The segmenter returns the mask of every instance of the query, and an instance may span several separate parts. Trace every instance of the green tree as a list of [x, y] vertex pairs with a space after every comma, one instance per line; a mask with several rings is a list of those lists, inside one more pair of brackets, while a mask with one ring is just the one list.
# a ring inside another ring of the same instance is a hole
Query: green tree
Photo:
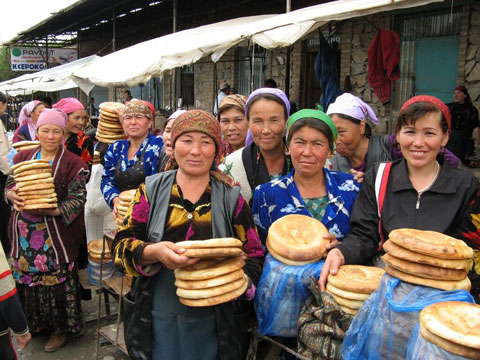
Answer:
[[8, 47], [0, 47], [0, 82], [1, 82], [14, 78], [23, 74], [23, 73], [18, 72], [14, 71], [11, 70], [10, 57], [10, 48]]

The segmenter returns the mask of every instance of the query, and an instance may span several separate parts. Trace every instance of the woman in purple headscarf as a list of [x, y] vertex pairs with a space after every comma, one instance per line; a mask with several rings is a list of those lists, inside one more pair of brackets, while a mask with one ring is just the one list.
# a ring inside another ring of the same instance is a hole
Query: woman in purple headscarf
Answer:
[[35, 129], [35, 125], [37, 121], [41, 111], [45, 108], [44, 104], [38, 100], [33, 100], [28, 103], [22, 107], [18, 120], [19, 126], [16, 131], [13, 138], [13, 143], [26, 140], [31, 141], [36, 139]]

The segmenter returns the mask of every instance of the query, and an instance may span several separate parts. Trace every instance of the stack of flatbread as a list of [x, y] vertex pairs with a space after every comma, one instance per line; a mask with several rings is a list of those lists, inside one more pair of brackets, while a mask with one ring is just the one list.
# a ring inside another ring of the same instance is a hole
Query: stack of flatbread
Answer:
[[389, 233], [389, 240], [383, 245], [386, 253], [382, 258], [387, 265], [384, 271], [399, 279], [411, 283], [440, 289], [449, 291], [460, 289], [470, 290], [471, 284], [467, 276], [468, 269], [473, 255], [473, 250], [462, 241], [434, 231], [424, 231], [413, 229], [396, 229]]
[[474, 359], [480, 359], [480, 306], [464, 302], [447, 301], [433, 304], [423, 309], [420, 314], [420, 332], [423, 338], [445, 350], [455, 354]]
[[118, 140], [125, 139], [125, 136], [122, 124], [120, 122], [118, 115], [116, 111], [124, 108], [124, 104], [113, 102], [104, 102], [99, 105], [99, 118], [97, 127], [96, 138], [100, 141], [106, 143], [112, 143]]
[[247, 288], [247, 282], [243, 270], [245, 263], [242, 257], [233, 257], [224, 259], [203, 259], [192, 265], [181, 269], [175, 269], [174, 273], [176, 278], [175, 283], [177, 287], [177, 295], [181, 303], [188, 306], [196, 307], [211, 306], [230, 301], [235, 299], [244, 293]]
[[175, 244], [179, 245], [187, 250], [181, 255], [197, 258], [220, 258], [241, 256], [243, 253], [242, 243], [240, 240], [233, 238], [214, 238], [216, 239], [187, 241], [182, 241]]
[[309, 216], [291, 214], [276, 220], [269, 228], [266, 243], [267, 248], [270, 254], [276, 259], [284, 264], [296, 266], [312, 263], [321, 260], [326, 251], [326, 245], [330, 241], [323, 236], [329, 233], [324, 225], [319, 221]]
[[12, 145], [13, 148], [18, 152], [29, 149], [36, 148], [40, 145], [39, 141], [20, 141], [13, 144]]
[[122, 226], [123, 225], [123, 221], [130, 205], [136, 192], [136, 189], [130, 189], [132, 190], [127, 190], [119, 194], [119, 201], [117, 205], [117, 216], [115, 220], [118, 226]]
[[93, 157], [92, 162], [93, 165], [101, 163], [100, 162], [100, 152], [96, 150], [95, 149]]
[[334, 298], [343, 311], [354, 316], [372, 292], [376, 291], [379, 285], [384, 272], [381, 268], [357, 265], [344, 265], [339, 267], [338, 271], [336, 275], [330, 274], [327, 279], [326, 289]]
[[[102, 263], [102, 257], [103, 245], [104, 239], [102, 238], [103, 239], [94, 240], [88, 243], [87, 247], [88, 249], [88, 255], [90, 259], [94, 262], [98, 263]], [[111, 261], [111, 257], [110, 250], [107, 244], [105, 244], [104, 254], [103, 259], [103, 263]]]
[[30, 160], [16, 164], [11, 168], [16, 186], [18, 190], [17, 194], [24, 199], [24, 205], [20, 210], [44, 209], [57, 208], [57, 196], [55, 192], [55, 188], [53, 183], [52, 168], [48, 160]]

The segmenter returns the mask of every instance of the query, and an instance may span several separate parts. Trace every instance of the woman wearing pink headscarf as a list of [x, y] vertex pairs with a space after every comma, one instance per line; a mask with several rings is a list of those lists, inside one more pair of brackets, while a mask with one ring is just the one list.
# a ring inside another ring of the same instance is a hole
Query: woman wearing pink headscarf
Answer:
[[33, 100], [28, 103], [22, 107], [18, 120], [19, 126], [16, 131], [13, 138], [13, 143], [26, 140], [31, 141], [36, 139], [35, 129], [35, 125], [37, 121], [41, 111], [45, 108], [44, 104], [38, 100]]
[[60, 109], [67, 114], [68, 118], [65, 130], [65, 145], [66, 149], [79, 156], [88, 166], [91, 171], [94, 148], [93, 141], [86, 135], [83, 132], [85, 124], [86, 113], [83, 104], [75, 98], [69, 97], [60, 100], [51, 107], [54, 108]]

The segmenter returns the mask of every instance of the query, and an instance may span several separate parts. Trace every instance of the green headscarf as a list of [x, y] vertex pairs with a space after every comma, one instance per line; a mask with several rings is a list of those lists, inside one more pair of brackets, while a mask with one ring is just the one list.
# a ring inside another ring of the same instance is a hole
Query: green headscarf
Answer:
[[337, 142], [336, 141], [338, 136], [338, 132], [336, 127], [334, 123], [330, 117], [324, 113], [322, 107], [318, 105], [318, 110], [312, 109], [305, 109], [298, 111], [290, 116], [287, 122], [287, 139], [289, 139], [289, 133], [292, 125], [296, 122], [302, 119], [307, 118], [312, 118], [317, 119], [325, 123], [330, 129], [333, 135], [333, 143]]

